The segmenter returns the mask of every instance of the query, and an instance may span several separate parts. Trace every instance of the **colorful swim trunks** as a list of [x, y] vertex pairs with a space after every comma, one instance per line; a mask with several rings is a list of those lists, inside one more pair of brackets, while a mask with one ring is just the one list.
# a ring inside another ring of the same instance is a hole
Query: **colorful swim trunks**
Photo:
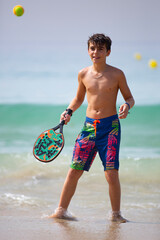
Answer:
[[86, 120], [82, 129], [76, 140], [72, 159], [71, 168], [81, 170], [89, 171], [90, 168], [97, 153], [98, 152], [101, 160], [104, 167], [104, 171], [112, 169], [119, 169], [119, 152], [120, 140], [121, 132], [119, 119], [117, 114], [106, 118], [96, 120], [86, 117]]

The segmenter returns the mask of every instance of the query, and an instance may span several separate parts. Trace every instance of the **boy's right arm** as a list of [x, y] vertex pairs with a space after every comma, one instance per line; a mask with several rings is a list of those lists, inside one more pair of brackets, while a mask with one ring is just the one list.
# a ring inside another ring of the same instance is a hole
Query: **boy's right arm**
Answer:
[[[78, 77], [78, 87], [76, 96], [73, 99], [69, 105], [67, 109], [71, 109], [73, 113], [74, 112], [81, 106], [82, 102], [83, 103], [86, 91], [86, 89], [82, 81], [83, 75], [83, 70], [79, 72]], [[65, 124], [66, 124], [70, 121], [71, 115], [67, 114], [67, 110], [65, 110], [61, 115], [60, 121], [65, 120]]]

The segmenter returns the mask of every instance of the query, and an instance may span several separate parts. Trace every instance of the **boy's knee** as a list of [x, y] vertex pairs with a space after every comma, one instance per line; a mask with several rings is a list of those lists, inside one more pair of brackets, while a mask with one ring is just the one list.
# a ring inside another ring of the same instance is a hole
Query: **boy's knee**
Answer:
[[68, 173], [68, 177], [70, 180], [74, 179], [72, 180], [79, 179], [83, 173], [83, 170], [79, 170], [70, 168], [69, 172]]
[[113, 185], [118, 184], [116, 183], [120, 181], [119, 180], [118, 171], [114, 169], [115, 170], [109, 170], [105, 171], [105, 176], [107, 181], [109, 185]]

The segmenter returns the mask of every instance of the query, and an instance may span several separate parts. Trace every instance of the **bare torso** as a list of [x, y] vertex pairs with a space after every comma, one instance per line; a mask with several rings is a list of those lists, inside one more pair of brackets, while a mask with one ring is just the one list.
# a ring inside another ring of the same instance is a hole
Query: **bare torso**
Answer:
[[116, 102], [119, 86], [118, 81], [119, 83], [120, 70], [108, 65], [106, 70], [103, 74], [101, 77], [101, 75], [96, 77], [93, 73], [92, 74], [91, 67], [88, 67], [82, 70], [82, 81], [85, 87], [87, 95], [88, 105], [86, 115], [91, 118], [98, 119], [108, 117], [113, 115], [117, 113], [116, 108]]

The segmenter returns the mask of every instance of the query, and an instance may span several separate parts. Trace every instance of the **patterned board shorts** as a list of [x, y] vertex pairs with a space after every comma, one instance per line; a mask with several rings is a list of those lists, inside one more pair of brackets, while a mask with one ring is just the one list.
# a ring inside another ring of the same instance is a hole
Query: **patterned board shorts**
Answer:
[[72, 161], [71, 166], [73, 169], [89, 171], [90, 168], [97, 153], [98, 152], [101, 160], [104, 167], [104, 171], [112, 169], [119, 169], [119, 152], [121, 133], [120, 123], [117, 114], [106, 118], [96, 120], [86, 117], [86, 120], [82, 129], [76, 140], [74, 148]]

